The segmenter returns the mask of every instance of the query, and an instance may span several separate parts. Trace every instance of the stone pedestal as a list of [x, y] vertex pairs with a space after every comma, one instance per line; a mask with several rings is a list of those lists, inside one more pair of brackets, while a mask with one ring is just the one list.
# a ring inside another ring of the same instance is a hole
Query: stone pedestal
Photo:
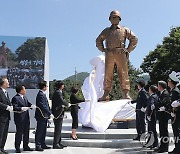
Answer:
[[136, 126], [136, 120], [134, 119], [122, 120], [124, 119], [113, 119], [111, 124], [109, 125], [108, 129], [124, 129], [135, 128]]

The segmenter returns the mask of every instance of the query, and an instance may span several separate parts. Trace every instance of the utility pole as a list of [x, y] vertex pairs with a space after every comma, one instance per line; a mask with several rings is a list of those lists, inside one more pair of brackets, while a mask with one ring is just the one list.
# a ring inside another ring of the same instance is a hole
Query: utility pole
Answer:
[[77, 86], [77, 75], [76, 66], [75, 69], [75, 86]]

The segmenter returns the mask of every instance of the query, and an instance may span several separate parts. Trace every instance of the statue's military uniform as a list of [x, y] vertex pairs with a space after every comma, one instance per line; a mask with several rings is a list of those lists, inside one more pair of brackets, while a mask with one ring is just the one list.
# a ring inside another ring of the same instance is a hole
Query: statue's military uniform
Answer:
[[[120, 80], [121, 86], [122, 89], [126, 96], [130, 89], [130, 86], [128, 74], [128, 64], [127, 66], [129, 54], [136, 47], [138, 39], [137, 38], [131, 30], [126, 27], [124, 27], [117, 25], [113, 25], [112, 23], [111, 27], [105, 28], [97, 38], [96, 41], [96, 45], [99, 50], [103, 52], [105, 52], [105, 70], [104, 89], [105, 93], [104, 91], [105, 96], [107, 96], [111, 90], [112, 83], [113, 77], [114, 65], [118, 66], [117, 67], [117, 72]], [[120, 15], [118, 11], [112, 11], [109, 17], [114, 16], [118, 16], [121, 21]], [[125, 43], [127, 39], [129, 40], [129, 44], [127, 48], [126, 49]], [[105, 48], [103, 43], [105, 40]]]
[[0, 46], [0, 67], [5, 67], [6, 68], [8, 64], [7, 57], [7, 55], [11, 50], [7, 47], [4, 45], [6, 44], [3, 40], [2, 42], [2, 46]]

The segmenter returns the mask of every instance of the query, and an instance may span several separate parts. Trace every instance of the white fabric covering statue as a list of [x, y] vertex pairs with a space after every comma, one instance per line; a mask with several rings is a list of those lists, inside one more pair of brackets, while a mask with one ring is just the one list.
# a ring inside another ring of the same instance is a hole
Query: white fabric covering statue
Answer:
[[82, 90], [85, 100], [90, 100], [78, 105], [82, 108], [79, 111], [79, 122], [83, 125], [89, 127], [91, 127], [97, 131], [102, 132], [103, 132], [107, 129], [113, 118], [117, 117], [119, 119], [135, 119], [135, 111], [133, 107], [129, 106], [128, 101], [130, 100], [128, 99], [124, 99], [112, 101], [106, 103], [98, 102], [98, 98], [102, 97], [103, 93], [104, 93], [103, 88], [104, 75], [105, 65], [105, 59], [104, 55], [100, 55], [100, 56], [93, 58], [90, 62], [90, 63], [93, 67], [93, 69], [90, 74], [85, 80], [82, 87]]

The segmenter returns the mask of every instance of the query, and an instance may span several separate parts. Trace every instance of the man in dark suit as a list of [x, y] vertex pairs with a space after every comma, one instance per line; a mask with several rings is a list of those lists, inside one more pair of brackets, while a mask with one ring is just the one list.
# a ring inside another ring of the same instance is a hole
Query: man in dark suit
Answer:
[[[36, 100], [36, 107], [35, 117], [37, 122], [37, 126], [35, 136], [36, 151], [44, 151], [44, 149], [48, 149], [51, 147], [46, 146], [45, 141], [46, 132], [47, 126], [47, 121], [50, 117], [51, 118], [53, 119], [54, 117], [51, 112], [50, 109], [49, 105], [48, 100], [45, 93], [47, 89], [47, 82], [45, 81], [43, 81], [39, 83], [39, 89], [40, 89], [37, 95]], [[40, 111], [41, 109], [42, 113]]]
[[172, 124], [173, 132], [175, 140], [175, 149], [174, 147], [173, 151], [172, 151], [168, 153], [175, 154], [179, 154], [180, 152], [180, 105], [178, 105], [178, 101], [176, 101], [180, 99], [180, 91], [176, 85], [180, 82], [180, 75], [173, 71], [170, 75], [169, 73], [168, 85], [170, 89], [170, 102], [169, 111], [171, 111], [172, 120]]
[[145, 81], [143, 80], [139, 80], [137, 83], [137, 85], [139, 92], [136, 100], [130, 102], [133, 103], [137, 103], [136, 106], [136, 121], [137, 137], [133, 139], [135, 140], [140, 140], [140, 136], [144, 133], [145, 133], [145, 114], [147, 103], [148, 96], [146, 90], [144, 89], [145, 85]]
[[159, 130], [161, 141], [160, 140], [160, 145], [158, 149], [154, 149], [159, 153], [164, 152], [168, 152], [169, 138], [168, 127], [168, 123], [169, 117], [168, 113], [164, 112], [167, 110], [167, 107], [170, 102], [170, 98], [169, 93], [166, 88], [167, 88], [167, 83], [164, 81], [158, 81], [158, 85], [159, 97], [157, 104], [156, 103], [157, 118], [159, 122]]
[[6, 141], [8, 132], [10, 117], [10, 112], [14, 111], [13, 110], [13, 107], [9, 99], [9, 98], [8, 94], [6, 90], [9, 86], [9, 83], [7, 78], [3, 78], [1, 79], [0, 80], [0, 154], [8, 154], [8, 152], [4, 150], [4, 148]]
[[12, 102], [14, 111], [19, 111], [19, 113], [14, 112], [14, 119], [16, 127], [15, 144], [16, 153], [21, 153], [20, 146], [22, 139], [23, 136], [23, 150], [26, 151], [34, 151], [28, 146], [29, 142], [29, 136], [30, 122], [29, 113], [28, 109], [31, 108], [35, 109], [36, 107], [36, 106], [31, 104], [25, 96], [26, 92], [25, 86], [23, 85], [18, 85], [17, 84], [16, 89], [17, 94], [12, 98]]
[[158, 98], [157, 93], [158, 89], [156, 85], [151, 85], [149, 88], [149, 95], [150, 95], [147, 102], [146, 116], [148, 124], [148, 132], [151, 136], [152, 134], [154, 138], [154, 142], [148, 147], [146, 148], [157, 148], [158, 146], [158, 140], [156, 128], [156, 116], [155, 105], [157, 104]]
[[59, 81], [57, 81], [56, 84], [56, 89], [54, 93], [53, 92], [52, 101], [52, 111], [53, 115], [57, 118], [55, 119], [54, 120], [54, 126], [55, 124], [54, 134], [53, 149], [62, 149], [66, 146], [61, 143], [61, 135], [62, 125], [64, 114], [64, 107], [69, 105], [69, 103], [68, 103], [63, 99], [62, 90], [64, 89], [64, 85], [63, 82]]

